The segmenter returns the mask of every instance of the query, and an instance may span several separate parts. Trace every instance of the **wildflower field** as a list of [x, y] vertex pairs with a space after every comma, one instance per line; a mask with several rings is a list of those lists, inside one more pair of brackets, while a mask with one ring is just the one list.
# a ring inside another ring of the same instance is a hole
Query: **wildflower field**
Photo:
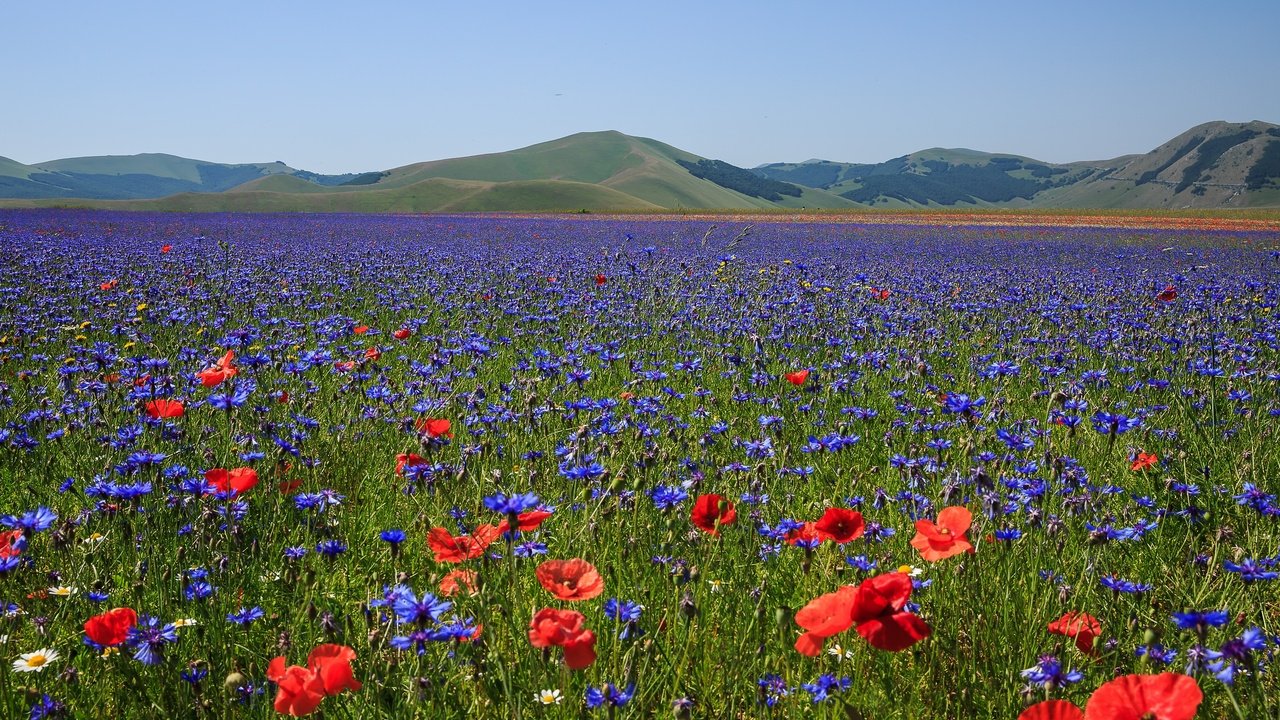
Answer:
[[1280, 233], [1257, 230], [767, 222], [710, 219], [185, 215], [0, 211], [0, 649], [0, 717], [457, 718], [1280, 718], [1280, 681], [1269, 669], [1280, 646], [1280, 353]]

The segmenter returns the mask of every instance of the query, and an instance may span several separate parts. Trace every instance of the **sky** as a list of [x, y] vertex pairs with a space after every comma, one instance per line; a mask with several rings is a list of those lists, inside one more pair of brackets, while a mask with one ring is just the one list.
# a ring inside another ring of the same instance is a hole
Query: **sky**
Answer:
[[0, 12], [0, 154], [27, 164], [64, 157], [161, 152], [217, 162], [284, 162], [296, 168], [326, 173], [375, 171], [427, 160], [509, 150], [583, 131], [614, 130], [657, 139], [696, 154], [746, 167], [814, 158], [875, 163], [928, 147], [959, 147], [1023, 155], [1050, 162], [1103, 159], [1151, 150], [1196, 124], [1213, 120], [1280, 122], [1280, 61], [1274, 53], [1280, 1], [1165, 2], [809, 1], [498, 2], [263, 0], [212, 3], [68, 0], [61, 2], [10, 2]]

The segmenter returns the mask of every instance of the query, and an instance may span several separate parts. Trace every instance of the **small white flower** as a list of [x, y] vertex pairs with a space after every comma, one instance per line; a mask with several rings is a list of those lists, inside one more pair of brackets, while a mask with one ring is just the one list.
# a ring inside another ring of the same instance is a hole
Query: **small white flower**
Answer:
[[176, 628], [180, 628], [198, 625], [197, 620], [189, 618], [184, 619], [177, 619], [172, 622], [172, 625]]
[[562, 701], [562, 694], [560, 690], [556, 689], [545, 689], [536, 694], [536, 699], [544, 705], [559, 705]]
[[102, 543], [107, 538], [103, 533], [95, 532], [90, 535], [81, 541], [86, 545], [96, 546]]
[[710, 592], [715, 593], [719, 593], [723, 588], [724, 583], [720, 580], [709, 580]]
[[905, 564], [897, 567], [897, 572], [906, 574], [910, 577], [918, 577], [923, 573], [923, 569]]
[[70, 597], [74, 595], [78, 592], [78, 589], [72, 586], [57, 586], [48, 588], [48, 595], [56, 597]]
[[837, 658], [837, 660], [852, 659], [854, 655], [853, 651], [844, 649], [838, 642], [827, 649], [827, 654]]
[[43, 670], [46, 665], [60, 658], [59, 654], [54, 649], [41, 649], [34, 652], [21, 654], [19, 658], [13, 662], [13, 669], [18, 672], [38, 672]]

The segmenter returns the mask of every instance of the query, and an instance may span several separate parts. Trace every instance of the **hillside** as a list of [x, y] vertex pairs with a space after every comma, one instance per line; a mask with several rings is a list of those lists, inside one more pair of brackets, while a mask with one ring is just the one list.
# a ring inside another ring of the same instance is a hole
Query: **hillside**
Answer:
[[653, 140], [612, 131], [581, 133], [511, 151], [411, 164], [379, 172], [328, 176], [295, 169], [281, 162], [226, 165], [160, 154], [73, 158], [28, 165], [0, 157], [1, 204], [183, 210], [403, 212], [694, 209], [809, 209], [969, 207], [1125, 209], [1246, 208], [1280, 206], [1280, 126], [1255, 121], [1248, 123], [1212, 122], [1197, 126], [1149, 152], [1107, 160], [1053, 164], [1018, 155], [935, 147], [879, 163], [848, 163], [823, 160], [771, 164], [747, 170]]

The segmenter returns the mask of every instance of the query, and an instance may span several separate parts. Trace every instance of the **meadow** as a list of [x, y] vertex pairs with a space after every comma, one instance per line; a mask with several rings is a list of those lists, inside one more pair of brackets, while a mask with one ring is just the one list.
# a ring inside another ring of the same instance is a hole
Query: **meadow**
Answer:
[[1280, 718], [1280, 683], [1269, 669], [1280, 645], [1279, 359], [1280, 237], [1273, 231], [1211, 228], [1090, 227], [629, 218], [202, 215], [0, 210], [0, 605], [1, 717], [714, 718]]

